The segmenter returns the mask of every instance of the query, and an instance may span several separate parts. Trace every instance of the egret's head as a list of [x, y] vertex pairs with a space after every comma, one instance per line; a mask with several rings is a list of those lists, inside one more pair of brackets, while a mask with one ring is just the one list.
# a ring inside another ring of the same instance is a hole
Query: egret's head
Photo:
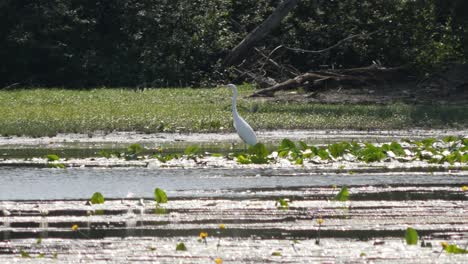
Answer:
[[237, 87], [233, 84], [228, 84], [227, 87], [231, 89], [237, 89]]

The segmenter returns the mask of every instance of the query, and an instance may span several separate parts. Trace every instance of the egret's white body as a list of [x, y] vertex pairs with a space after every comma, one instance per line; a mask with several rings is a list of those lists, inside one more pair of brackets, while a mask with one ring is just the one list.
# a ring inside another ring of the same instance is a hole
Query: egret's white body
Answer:
[[232, 89], [233, 92], [232, 103], [233, 123], [236, 130], [240, 138], [247, 144], [252, 146], [256, 144], [257, 142], [256, 135], [254, 131], [248, 123], [238, 114], [236, 105], [237, 95], [238, 95], [237, 88], [234, 84], [228, 84], [227, 86]]

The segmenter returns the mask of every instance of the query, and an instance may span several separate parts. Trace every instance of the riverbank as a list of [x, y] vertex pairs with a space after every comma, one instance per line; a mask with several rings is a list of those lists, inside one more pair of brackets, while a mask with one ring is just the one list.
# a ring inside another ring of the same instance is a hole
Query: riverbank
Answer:
[[[34, 137], [53, 136], [62, 133], [70, 133], [93, 134], [97, 131], [108, 133], [119, 131], [132, 131], [151, 134], [161, 132], [205, 133], [210, 132], [224, 133], [234, 131], [231, 115], [231, 91], [223, 86], [215, 89], [199, 88], [201, 89], [183, 88], [137, 90], [121, 89], [68, 90], [60, 89], [37, 89], [0, 91], [0, 136], [22, 135]], [[255, 99], [247, 98], [255, 89], [251, 86], [241, 86], [239, 90], [238, 107], [240, 113], [252, 126], [255, 130], [290, 129], [339, 129], [356, 130], [425, 128], [430, 129], [466, 129], [468, 125], [468, 106], [464, 104], [409, 104], [405, 103], [379, 104], [329, 104], [259, 98]]]

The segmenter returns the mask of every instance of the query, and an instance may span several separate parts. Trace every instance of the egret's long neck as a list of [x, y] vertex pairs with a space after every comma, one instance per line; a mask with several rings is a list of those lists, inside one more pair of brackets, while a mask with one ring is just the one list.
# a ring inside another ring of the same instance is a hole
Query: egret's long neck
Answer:
[[237, 110], [236, 103], [238, 92], [237, 94], [237, 90], [234, 86], [232, 89], [233, 93], [232, 100], [232, 111], [234, 115], [238, 115]]

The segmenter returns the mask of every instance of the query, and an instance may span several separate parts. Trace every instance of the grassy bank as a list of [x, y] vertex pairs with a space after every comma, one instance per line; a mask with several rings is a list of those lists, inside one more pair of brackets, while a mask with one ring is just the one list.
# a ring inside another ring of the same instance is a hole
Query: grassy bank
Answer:
[[[0, 135], [24, 135], [35, 136], [54, 135], [58, 133], [87, 133], [95, 131], [139, 131], [148, 133], [164, 131], [203, 132], [233, 131], [231, 112], [230, 90], [226, 88], [206, 89], [157, 89], [140, 92], [121, 89], [99, 89], [87, 91], [75, 91], [58, 89], [48, 90], [44, 89], [0, 91]], [[239, 111], [255, 129], [325, 129], [330, 128], [341, 129], [401, 129], [418, 127], [429, 128], [466, 128], [468, 124], [468, 106], [458, 105], [409, 105], [405, 104], [383, 105], [333, 105], [274, 102], [241, 98], [253, 91], [251, 87], [241, 87], [240, 91], [241, 97], [238, 102]]]

